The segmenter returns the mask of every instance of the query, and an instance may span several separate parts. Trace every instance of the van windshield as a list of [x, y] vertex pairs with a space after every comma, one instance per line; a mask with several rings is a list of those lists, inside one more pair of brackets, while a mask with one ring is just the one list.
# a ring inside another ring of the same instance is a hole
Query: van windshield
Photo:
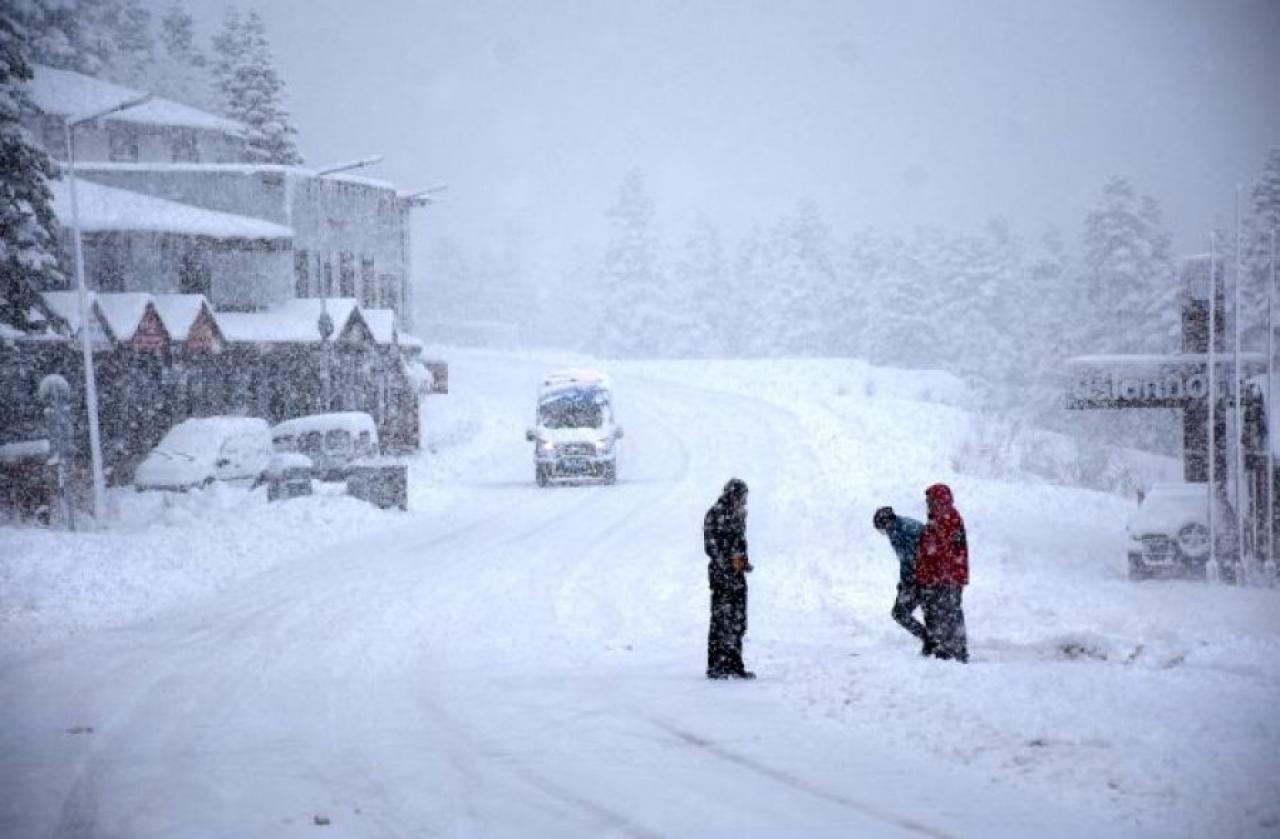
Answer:
[[604, 420], [604, 407], [601, 403], [603, 397], [597, 393], [576, 391], [550, 397], [539, 404], [538, 415], [539, 424], [550, 429], [587, 428], [600, 428]]

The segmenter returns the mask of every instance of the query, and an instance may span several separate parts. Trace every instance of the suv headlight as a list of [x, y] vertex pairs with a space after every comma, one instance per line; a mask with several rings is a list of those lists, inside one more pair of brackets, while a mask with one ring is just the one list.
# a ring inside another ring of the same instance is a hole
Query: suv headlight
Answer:
[[595, 441], [594, 445], [597, 453], [605, 453], [612, 447], [613, 441], [612, 437], [608, 437]]
[[555, 449], [555, 442], [548, 440], [539, 439], [536, 444], [538, 452], [547, 453], [553, 453]]
[[1205, 525], [1193, 522], [1185, 525], [1178, 531], [1177, 538], [1178, 545], [1182, 552], [1188, 556], [1195, 558], [1201, 557], [1208, 553], [1210, 545], [1209, 532]]

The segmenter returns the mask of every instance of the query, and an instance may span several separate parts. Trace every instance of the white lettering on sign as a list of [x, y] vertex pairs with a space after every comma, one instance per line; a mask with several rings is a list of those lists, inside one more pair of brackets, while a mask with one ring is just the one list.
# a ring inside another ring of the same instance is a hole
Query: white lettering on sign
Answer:
[[[1072, 390], [1072, 397], [1079, 402], [1092, 403], [1122, 402], [1135, 404], [1180, 402], [1205, 399], [1210, 391], [1207, 373], [1167, 371], [1163, 373], [1130, 374], [1098, 371], [1085, 375], [1077, 380]], [[1220, 395], [1226, 396], [1230, 394], [1229, 380], [1224, 375], [1217, 384]]]

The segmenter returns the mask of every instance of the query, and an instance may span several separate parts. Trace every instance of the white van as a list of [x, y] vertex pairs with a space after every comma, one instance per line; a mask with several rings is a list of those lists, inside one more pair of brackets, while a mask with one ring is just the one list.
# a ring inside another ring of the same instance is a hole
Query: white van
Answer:
[[538, 390], [535, 425], [526, 430], [526, 439], [534, 444], [535, 480], [540, 487], [559, 479], [595, 479], [607, 484], [615, 484], [617, 476], [618, 441], [623, 437], [623, 430], [616, 422], [612, 389], [606, 374], [589, 370], [566, 370], [549, 374], [542, 379]]
[[271, 429], [271, 439], [277, 453], [298, 452], [310, 458], [313, 464], [315, 477], [325, 480], [338, 480], [346, 477], [346, 471], [354, 461], [379, 455], [379, 442], [377, 428], [371, 416], [362, 412], [332, 412], [301, 417], [281, 422]]

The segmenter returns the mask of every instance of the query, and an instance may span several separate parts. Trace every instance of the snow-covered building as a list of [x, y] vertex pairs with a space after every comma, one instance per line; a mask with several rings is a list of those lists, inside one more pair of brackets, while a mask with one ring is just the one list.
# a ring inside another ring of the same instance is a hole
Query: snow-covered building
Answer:
[[[422, 362], [422, 343], [408, 334], [411, 287], [408, 212], [414, 204], [388, 183], [340, 173], [249, 162], [245, 128], [233, 121], [167, 100], [154, 99], [99, 120], [75, 128], [75, 213], [69, 177], [52, 181], [53, 207], [63, 229], [63, 273], [74, 277], [75, 226], [83, 245], [86, 282], [90, 290], [88, 329], [100, 395], [103, 450], [111, 481], [128, 480], [132, 465], [175, 423], [192, 416], [223, 414], [257, 416], [275, 422], [315, 412], [356, 409], [374, 416], [384, 448], [404, 451], [418, 446], [418, 397], [448, 379], [443, 362]], [[46, 421], [33, 389], [43, 376], [57, 372], [71, 383], [78, 460], [88, 463], [81, 353], [76, 338], [82, 323], [77, 293], [65, 287], [45, 289], [38, 308], [23, 326], [0, 325], [0, 445], [40, 438]], [[69, 122], [136, 98], [139, 92], [76, 73], [39, 66], [29, 92], [40, 113], [26, 117], [28, 127], [57, 161], [68, 161], [64, 130]]]
[[[92, 289], [104, 292], [127, 292], [201, 294], [217, 309], [249, 310], [283, 302], [293, 294], [289, 276], [292, 266], [292, 231], [287, 227], [254, 217], [217, 211], [108, 186], [83, 178], [77, 180], [78, 219], [85, 250], [86, 279]], [[51, 184], [55, 211], [64, 224], [64, 273], [70, 276], [73, 251], [69, 184], [65, 179]]]
[[287, 286], [291, 297], [351, 297], [365, 306], [393, 309], [403, 327], [410, 324], [411, 295], [408, 214], [410, 206], [390, 183], [343, 173], [327, 175], [306, 168], [265, 164], [90, 163], [78, 167], [85, 177], [108, 186], [130, 190], [219, 213], [264, 220], [290, 232], [291, 256], [287, 264], [272, 262], [271, 289]]
[[[236, 122], [168, 99], [154, 98], [148, 102], [92, 122], [82, 123], [75, 128], [76, 159], [128, 162], [233, 162], [247, 159], [248, 144], [244, 127]], [[55, 159], [66, 161], [65, 123], [75, 120], [142, 96], [143, 92], [75, 72], [35, 64], [30, 93], [38, 112], [27, 118], [27, 126]]]
[[[408, 214], [413, 204], [388, 183], [347, 174], [249, 162], [245, 128], [236, 122], [168, 100], [155, 99], [76, 128], [75, 139], [79, 225], [85, 241], [87, 282], [98, 291], [204, 294], [216, 310], [249, 311], [265, 309], [295, 297], [353, 297], [366, 306], [394, 310], [399, 328], [410, 328], [411, 290]], [[56, 160], [67, 159], [64, 131], [67, 122], [139, 96], [140, 92], [81, 74], [39, 66], [29, 90], [40, 113], [28, 117], [29, 127]], [[56, 213], [69, 231], [73, 222], [66, 179], [54, 184]]]

